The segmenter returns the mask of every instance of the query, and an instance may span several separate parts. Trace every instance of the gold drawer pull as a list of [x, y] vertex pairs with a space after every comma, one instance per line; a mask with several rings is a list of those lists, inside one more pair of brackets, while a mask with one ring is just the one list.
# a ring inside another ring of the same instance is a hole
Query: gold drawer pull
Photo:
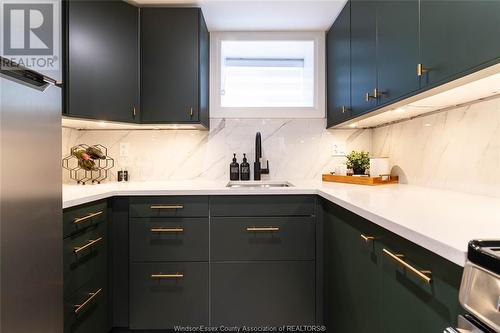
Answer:
[[103, 237], [100, 237], [94, 240], [89, 240], [88, 243], [80, 247], [75, 247], [74, 249], [74, 253], [76, 254], [89, 248], [93, 246], [99, 242], [102, 241]]
[[361, 233], [360, 238], [367, 243], [370, 241], [373, 241], [375, 238], [372, 236], [367, 236], [363, 234], [362, 235]]
[[384, 248], [383, 253], [392, 259], [405, 268], [409, 270], [415, 274], [421, 279], [427, 283], [431, 283], [432, 279], [429, 275], [433, 274], [432, 273], [431, 271], [421, 270], [419, 270], [409, 264], [403, 260], [404, 256], [405, 255], [399, 254], [395, 254], [391, 252]]
[[173, 205], [151, 205], [150, 208], [153, 209], [182, 209], [184, 208], [183, 205], [175, 204]]
[[90, 213], [83, 217], [79, 217], [74, 219], [73, 223], [76, 224], [78, 224], [94, 217], [101, 215], [104, 212], [102, 211], [98, 211], [100, 212]]
[[278, 227], [248, 227], [247, 226], [246, 231], [251, 232], [276, 232], [280, 230], [280, 228]]
[[101, 288], [96, 291], [88, 294], [89, 296], [82, 304], [74, 305], [74, 313], [76, 314], [79, 312], [87, 305], [99, 294], [102, 292], [102, 288]]
[[150, 231], [154, 233], [180, 233], [184, 232], [184, 228], [176, 227], [178, 228], [151, 228]]
[[421, 64], [417, 64], [417, 76], [421, 76], [425, 73], [429, 72], [430, 70], [430, 68], [427, 68], [425, 67]]
[[183, 273], [167, 274], [157, 273], [159, 274], [152, 274], [151, 277], [153, 279], [181, 279], [185, 276], [184, 275]]

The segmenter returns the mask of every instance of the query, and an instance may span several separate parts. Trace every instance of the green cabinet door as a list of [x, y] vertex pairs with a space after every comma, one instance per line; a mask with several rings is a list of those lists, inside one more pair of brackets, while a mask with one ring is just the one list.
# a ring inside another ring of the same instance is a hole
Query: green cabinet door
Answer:
[[324, 281], [325, 289], [325, 322], [328, 332], [338, 332], [375, 333], [379, 332], [379, 323], [378, 310], [380, 301], [378, 289], [379, 283], [379, 268], [378, 263], [380, 259], [375, 253], [374, 242], [369, 237], [366, 241], [360, 236], [374, 237], [378, 234], [373, 224], [340, 207], [324, 200], [324, 260], [325, 277]]
[[139, 103], [138, 8], [123, 1], [98, 1], [79, 0], [75, 1], [64, 1], [66, 35], [64, 87], [64, 115], [73, 117], [124, 122], [135, 122], [139, 120], [138, 111]]
[[480, 0], [460, 0], [452, 1], [430, 0], [421, 0], [420, 9], [421, 64], [430, 70], [422, 76], [421, 85], [425, 87], [439, 84], [461, 76], [465, 73], [483, 67], [500, 60], [500, 43], [499, 39], [500, 31], [500, 1]]
[[[351, 3], [351, 96], [352, 116], [358, 116], [363, 114], [376, 107], [377, 101], [373, 95], [377, 85], [376, 42], [376, 12], [377, 2], [368, 0], [353, 0]], [[367, 98], [367, 94], [372, 97]]]
[[201, 123], [208, 127], [208, 67], [209, 37], [207, 28], [200, 8], [168, 8], [149, 7], [141, 9], [141, 102], [142, 108], [141, 119], [143, 123]]
[[351, 107], [351, 86], [350, 41], [350, 11], [351, 3], [347, 2], [345, 6], [328, 32], [326, 39], [327, 63], [327, 127], [338, 124], [346, 120], [350, 117]]
[[418, 37], [419, 11], [419, 0], [405, 0], [403, 1], [377, 1], [377, 69], [378, 89], [383, 93], [378, 100], [379, 105], [386, 104], [402, 98], [419, 89], [419, 78], [416, 72], [416, 67], [418, 62], [419, 50]]
[[[381, 303], [379, 309], [381, 333], [396, 333], [403, 332], [408, 333], [441, 332], [447, 327], [455, 325], [460, 309], [458, 298], [458, 292], [461, 280], [462, 268], [392, 233], [387, 233], [375, 242], [376, 252], [380, 259], [380, 287], [379, 285]], [[405, 256], [399, 258], [418, 270], [431, 272], [426, 274], [433, 279], [428, 283], [413, 272], [396, 261], [390, 254]]]

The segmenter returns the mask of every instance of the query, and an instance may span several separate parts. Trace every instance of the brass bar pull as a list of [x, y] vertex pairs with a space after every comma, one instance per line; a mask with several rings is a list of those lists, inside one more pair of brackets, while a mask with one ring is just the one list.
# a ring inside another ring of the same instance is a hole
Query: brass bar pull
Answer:
[[379, 98], [382, 96], [384, 96], [388, 94], [385, 92], [380, 91], [379, 89], [375, 88], [374, 91], [374, 95], [373, 93], [374, 98], [378, 99]]
[[184, 275], [183, 273], [167, 274], [157, 273], [159, 274], [151, 274], [151, 278], [154, 279], [180, 279], [184, 277]]
[[370, 95], [370, 93], [366, 93], [365, 98], [366, 102], [369, 102], [371, 98], [372, 99], [374, 99], [378, 98], [374, 95]]
[[248, 227], [247, 226], [246, 231], [251, 232], [276, 232], [280, 230], [280, 228], [278, 227]]
[[137, 114], [136, 109], [136, 107], [133, 107], [133, 117], [135, 118]]
[[372, 240], [376, 239], [372, 236], [367, 236], [363, 234], [361, 234], [360, 237], [363, 240], [367, 243], [370, 241], [374, 241]]
[[193, 116], [194, 112], [193, 114], [193, 109], [191, 106], [190, 111], [190, 117], [194, 117]]
[[423, 75], [423, 73], [426, 73], [430, 71], [430, 68], [427, 68], [423, 66], [423, 65], [419, 63], [418, 65], [417, 63], [417, 74], [419, 77]]
[[78, 224], [94, 217], [101, 215], [104, 212], [102, 211], [98, 211], [100, 212], [92, 213], [88, 214], [87, 216], [75, 218], [73, 222], [74, 224]]
[[350, 111], [350, 108], [345, 106], [342, 106], [341, 109], [342, 114], [346, 113], [346, 112]]
[[151, 205], [150, 208], [153, 209], [182, 209], [184, 208], [183, 205], [175, 204], [173, 205]]
[[185, 230], [184, 229], [179, 227], [177, 228], [151, 228], [150, 231], [154, 233], [181, 233]]
[[419, 277], [421, 279], [427, 283], [431, 283], [432, 279], [431, 275], [432, 273], [431, 271], [421, 270], [419, 270], [409, 264], [403, 260], [404, 256], [405, 255], [399, 254], [395, 254], [391, 252], [384, 248], [383, 253], [405, 268], [409, 270]]
[[89, 240], [87, 244], [80, 247], [75, 247], [74, 249], [74, 253], [76, 254], [89, 248], [92, 247], [103, 239], [104, 238], [100, 237], [94, 240]]
[[82, 304], [74, 305], [74, 313], [77, 314], [86, 306], [98, 295], [102, 292], [102, 288], [101, 288], [96, 291], [88, 294], [89, 296]]

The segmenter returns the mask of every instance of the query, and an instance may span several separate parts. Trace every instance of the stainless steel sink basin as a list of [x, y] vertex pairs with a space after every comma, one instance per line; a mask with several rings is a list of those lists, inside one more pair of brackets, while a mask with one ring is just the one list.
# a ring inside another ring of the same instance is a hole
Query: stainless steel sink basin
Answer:
[[226, 187], [233, 188], [280, 188], [293, 187], [294, 185], [288, 182], [284, 181], [230, 181], [226, 186]]

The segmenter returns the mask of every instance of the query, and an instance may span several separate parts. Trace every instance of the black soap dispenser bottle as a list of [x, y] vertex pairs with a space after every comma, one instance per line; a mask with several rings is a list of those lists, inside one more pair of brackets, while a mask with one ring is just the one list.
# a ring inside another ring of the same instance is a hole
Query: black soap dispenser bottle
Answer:
[[247, 161], [246, 154], [243, 154], [243, 161], [240, 166], [240, 176], [242, 181], [246, 181], [250, 180], [250, 166], [248, 162]]
[[233, 181], [238, 181], [239, 179], [239, 165], [237, 162], [236, 155], [234, 152], [233, 156], [234, 155], [232, 162], [230, 165], [230, 180]]

